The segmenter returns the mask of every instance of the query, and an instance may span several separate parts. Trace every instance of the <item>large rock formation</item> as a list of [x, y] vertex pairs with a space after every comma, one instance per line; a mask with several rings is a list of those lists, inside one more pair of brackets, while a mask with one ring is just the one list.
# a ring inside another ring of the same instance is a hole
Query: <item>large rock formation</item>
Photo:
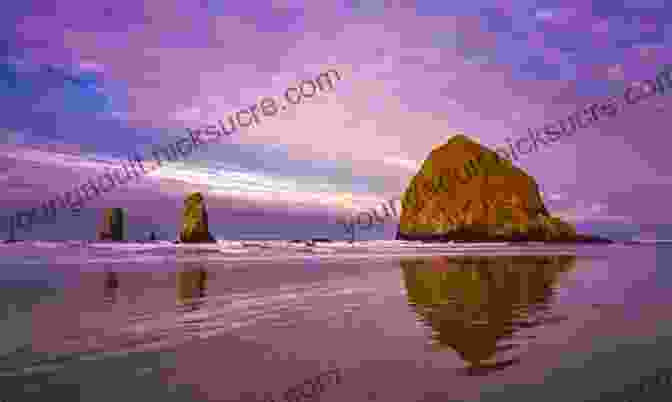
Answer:
[[104, 218], [101, 229], [98, 235], [99, 240], [124, 241], [124, 210], [120, 208], [107, 208], [104, 212]]
[[543, 203], [535, 180], [507, 159], [462, 135], [458, 135], [451, 138], [446, 144], [433, 150], [409, 185], [402, 199], [402, 212], [397, 236], [397, 240], [456, 241], [551, 241], [571, 242], [586, 241], [609, 242], [605, 239], [584, 235], [579, 235], [571, 225], [549, 214]]
[[184, 205], [183, 222], [182, 230], [180, 234], [180, 242], [185, 243], [200, 243], [217, 242], [209, 232], [208, 223], [208, 217], [205, 206], [203, 197], [201, 193], [194, 193], [185, 199]]

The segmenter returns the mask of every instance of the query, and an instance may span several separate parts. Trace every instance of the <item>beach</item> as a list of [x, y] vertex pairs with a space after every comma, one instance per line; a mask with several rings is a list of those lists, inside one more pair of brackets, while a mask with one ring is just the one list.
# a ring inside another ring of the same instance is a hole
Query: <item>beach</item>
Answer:
[[88, 400], [243, 401], [282, 400], [284, 390], [329, 370], [339, 370], [342, 381], [324, 386], [319, 401], [401, 401], [590, 400], [665, 367], [672, 329], [665, 317], [670, 305], [666, 265], [672, 255], [672, 248], [664, 246], [588, 245], [572, 246], [442, 245], [392, 241], [328, 244], [311, 247], [276, 241], [259, 242], [221, 242], [215, 245], [177, 246], [168, 242], [142, 243], [37, 242], [2, 245], [4, 259], [0, 279], [5, 308], [0, 347], [0, 398], [4, 401]]

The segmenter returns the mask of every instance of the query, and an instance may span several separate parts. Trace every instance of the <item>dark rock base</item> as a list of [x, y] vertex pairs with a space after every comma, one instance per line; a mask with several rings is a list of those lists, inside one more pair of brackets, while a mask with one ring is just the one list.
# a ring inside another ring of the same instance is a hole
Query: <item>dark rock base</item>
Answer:
[[501, 236], [489, 234], [481, 232], [467, 231], [458, 231], [445, 234], [422, 235], [416, 234], [405, 234], [398, 231], [394, 240], [433, 242], [448, 242], [452, 241], [458, 243], [481, 242], [533, 242], [556, 243], [591, 243], [612, 244], [614, 241], [596, 236], [584, 235], [579, 234], [574, 236], [557, 237], [549, 240], [540, 235], [534, 234], [516, 234], [509, 236]]
[[208, 232], [204, 233], [194, 233], [188, 236], [182, 232], [180, 236], [179, 243], [216, 243], [216, 239]]

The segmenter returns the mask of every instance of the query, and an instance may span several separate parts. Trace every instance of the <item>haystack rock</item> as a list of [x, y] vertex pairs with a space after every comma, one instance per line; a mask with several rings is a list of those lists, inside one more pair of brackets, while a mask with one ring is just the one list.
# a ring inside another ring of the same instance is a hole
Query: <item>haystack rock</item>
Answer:
[[184, 206], [183, 221], [182, 230], [180, 236], [180, 242], [185, 243], [208, 243], [216, 241], [209, 231], [208, 224], [208, 217], [205, 206], [203, 197], [201, 193], [194, 193], [185, 199]]
[[543, 203], [537, 184], [533, 178], [501, 156], [463, 135], [455, 135], [445, 144], [433, 150], [423, 164], [420, 170], [412, 179], [402, 198], [402, 212], [396, 239], [402, 240], [445, 241], [471, 241], [475, 242], [504, 241], [589, 242], [611, 242], [598, 237], [577, 234], [573, 226], [549, 214]]
[[124, 241], [124, 210], [120, 208], [107, 208], [104, 212], [104, 218], [101, 230], [98, 235], [99, 240]]

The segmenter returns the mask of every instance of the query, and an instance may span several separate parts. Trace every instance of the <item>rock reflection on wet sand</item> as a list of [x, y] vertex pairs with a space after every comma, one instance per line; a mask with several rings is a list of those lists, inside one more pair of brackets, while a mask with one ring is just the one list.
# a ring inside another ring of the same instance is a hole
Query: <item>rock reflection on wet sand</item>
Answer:
[[206, 283], [207, 281], [207, 271], [201, 266], [191, 267], [193, 266], [185, 266], [185, 270], [177, 271], [176, 274], [176, 278], [177, 300], [180, 305], [184, 306], [186, 310], [192, 311], [197, 309], [204, 303]]
[[552, 324], [564, 321], [566, 317], [553, 317], [550, 313], [550, 305], [559, 275], [572, 269], [575, 262], [575, 256], [472, 256], [468, 257], [442, 257], [411, 259], [401, 261], [408, 302], [422, 321], [433, 330], [432, 341], [440, 349], [448, 347], [456, 351], [467, 364], [464, 371], [467, 375], [483, 375], [520, 363], [517, 357], [500, 360], [496, 357], [506, 352], [519, 348], [517, 333], [520, 329]]

